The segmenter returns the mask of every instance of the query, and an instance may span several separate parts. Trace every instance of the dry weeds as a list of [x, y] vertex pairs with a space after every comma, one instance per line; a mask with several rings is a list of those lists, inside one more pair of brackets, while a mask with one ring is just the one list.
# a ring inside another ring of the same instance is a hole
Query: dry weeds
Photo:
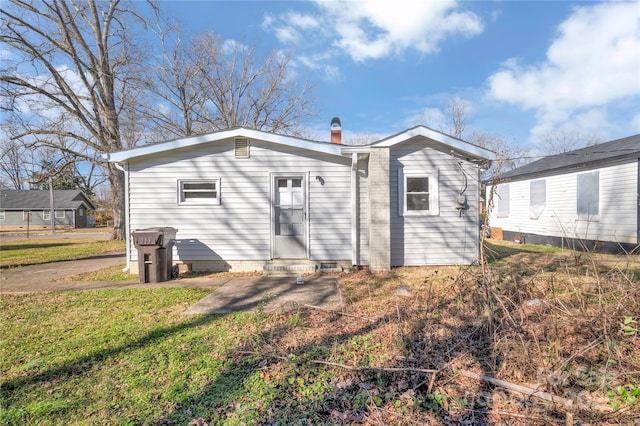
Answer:
[[[276, 360], [275, 365], [290, 362], [301, 362], [310, 367], [333, 369], [337, 394], [324, 402], [327, 420], [340, 423], [389, 424], [505, 424], [513, 425], [585, 424], [637, 424], [640, 420], [640, 403], [620, 393], [621, 389], [640, 391], [640, 333], [623, 327], [625, 319], [640, 320], [640, 262], [637, 256], [616, 256], [566, 252], [521, 252], [506, 256], [494, 254], [494, 260], [484, 266], [398, 268], [387, 274], [372, 275], [365, 271], [357, 271], [340, 276], [345, 306], [341, 314], [301, 307], [297, 313], [301, 326], [270, 334], [268, 339], [247, 342], [245, 349]], [[460, 375], [460, 371], [470, 371], [555, 395], [571, 402], [570, 407], [555, 404]], [[362, 392], [368, 400], [365, 410], [346, 403], [348, 392]], [[313, 360], [330, 362], [338, 365], [314, 365]], [[368, 367], [393, 367], [394, 371], [375, 370]], [[438, 370], [433, 375], [421, 370]]]

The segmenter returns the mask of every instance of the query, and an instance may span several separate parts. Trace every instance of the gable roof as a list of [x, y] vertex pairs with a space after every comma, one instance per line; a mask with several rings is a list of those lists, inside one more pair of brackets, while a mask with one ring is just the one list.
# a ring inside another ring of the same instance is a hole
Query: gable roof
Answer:
[[409, 140], [415, 137], [420, 136], [430, 139], [456, 151], [462, 154], [483, 160], [495, 160], [495, 153], [491, 151], [454, 137], [421, 125], [420, 125], [391, 136], [371, 144], [371, 147], [391, 147]]
[[450, 149], [456, 150], [465, 155], [484, 160], [495, 160], [495, 154], [488, 150], [423, 126], [418, 126], [368, 145], [345, 145], [326, 142], [308, 140], [290, 136], [280, 135], [259, 130], [237, 127], [201, 135], [186, 137], [165, 142], [150, 144], [126, 150], [110, 153], [101, 154], [106, 161], [115, 163], [122, 162], [135, 158], [169, 151], [177, 149], [190, 147], [236, 137], [243, 137], [270, 142], [279, 145], [305, 149], [326, 154], [340, 156], [347, 155], [353, 152], [368, 152], [369, 148], [384, 147], [390, 147], [409, 140], [414, 137], [421, 136], [435, 141]]
[[549, 175], [581, 169], [594, 168], [604, 164], [617, 162], [628, 159], [636, 159], [640, 158], [640, 134], [583, 148], [559, 154], [548, 156], [536, 161], [527, 164], [504, 173], [500, 177], [501, 181], [516, 180], [520, 180], [545, 175]]
[[[29, 209], [46, 210], [50, 209], [50, 190], [0, 190], [0, 209]], [[96, 210], [95, 206], [86, 196], [81, 190], [54, 190], [54, 209], [77, 209], [83, 205], [90, 210]]]
[[305, 149], [326, 154], [341, 156], [340, 150], [341, 145], [328, 142], [320, 142], [302, 139], [290, 136], [285, 136], [258, 130], [238, 127], [228, 129], [201, 135], [186, 137], [165, 142], [145, 145], [127, 150], [110, 153], [102, 154], [102, 157], [109, 162], [122, 162], [133, 158], [165, 152], [177, 149], [190, 147], [236, 137], [243, 137], [251, 139], [260, 140], [286, 146]]

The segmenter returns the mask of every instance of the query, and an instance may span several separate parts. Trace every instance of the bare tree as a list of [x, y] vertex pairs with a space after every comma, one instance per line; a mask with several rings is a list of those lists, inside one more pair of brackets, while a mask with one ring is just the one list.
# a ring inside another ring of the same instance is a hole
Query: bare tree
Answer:
[[549, 132], [542, 138], [541, 147], [544, 154], [549, 155], [558, 154], [578, 149], [584, 147], [594, 145], [602, 141], [598, 137], [591, 135], [582, 133], [578, 131], [568, 131], [563, 129], [556, 132]]
[[457, 138], [462, 138], [466, 126], [467, 116], [466, 109], [467, 111], [467, 102], [464, 100], [457, 97], [453, 98], [450, 98], [446, 101], [445, 114], [448, 126], [448, 133]]
[[496, 155], [496, 160], [487, 171], [488, 176], [495, 176], [497, 173], [507, 171], [519, 166], [521, 161], [525, 155], [524, 151], [515, 145], [507, 142], [501, 137], [487, 133], [473, 131], [468, 140], [475, 145], [479, 146], [494, 152]]
[[[125, 106], [137, 98], [131, 89], [136, 85], [140, 70], [137, 62], [143, 55], [134, 42], [136, 24], [141, 22], [134, 12], [133, 4], [119, 0], [99, 1], [52, 0], [48, 1], [11, 0], [4, 3], [0, 13], [3, 29], [0, 40], [8, 49], [12, 62], [1, 70], [2, 95], [7, 97], [13, 106], [12, 113], [16, 119], [21, 120], [22, 132], [12, 137], [32, 147], [48, 146], [57, 148], [81, 159], [95, 164], [99, 162], [98, 153], [118, 151], [125, 147], [121, 133], [119, 117]], [[112, 238], [125, 239], [124, 192], [124, 175], [113, 163], [106, 164], [109, 183], [116, 197], [114, 205], [114, 227]]]
[[161, 34], [163, 49], [163, 64], [157, 68], [155, 92], [168, 108], [164, 113], [153, 112], [153, 120], [164, 135], [187, 136], [191, 134], [241, 126], [285, 134], [301, 135], [303, 122], [313, 115], [311, 94], [312, 88], [306, 81], [300, 87], [296, 79], [291, 77], [289, 70], [293, 55], [275, 51], [261, 59], [257, 53], [256, 46], [249, 46], [238, 42], [224, 41], [211, 32], [195, 36], [192, 40], [186, 41], [179, 34], [170, 36], [165, 33]]
[[25, 189], [24, 157], [24, 151], [22, 145], [13, 140], [9, 139], [7, 140], [3, 140], [0, 155], [0, 171], [4, 178], [9, 181], [5, 183], [2, 186], [12, 189], [21, 190]]
[[366, 145], [380, 140], [380, 136], [370, 133], [360, 133], [353, 136], [346, 141], [345, 140], [345, 145]]

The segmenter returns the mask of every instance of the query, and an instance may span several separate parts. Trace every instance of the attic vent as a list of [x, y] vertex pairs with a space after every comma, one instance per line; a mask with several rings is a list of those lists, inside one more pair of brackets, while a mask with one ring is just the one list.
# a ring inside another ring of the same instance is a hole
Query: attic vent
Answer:
[[235, 158], [249, 158], [249, 143], [248, 139], [244, 138], [238, 138], [236, 139], [235, 140]]

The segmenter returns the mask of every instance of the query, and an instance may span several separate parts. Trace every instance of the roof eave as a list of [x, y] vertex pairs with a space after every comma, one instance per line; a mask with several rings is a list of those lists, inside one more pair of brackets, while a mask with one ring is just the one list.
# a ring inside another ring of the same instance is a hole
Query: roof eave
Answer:
[[172, 150], [190, 147], [236, 137], [245, 137], [297, 148], [305, 149], [330, 155], [342, 156], [340, 151], [341, 145], [304, 140], [290, 136], [277, 135], [277, 134], [239, 127], [207, 134], [187, 137], [157, 144], [152, 144], [123, 151], [102, 154], [102, 158], [107, 162], [118, 163], [125, 162], [134, 158], [167, 152]]
[[390, 147], [406, 141], [417, 136], [421, 136], [430, 139], [448, 146], [454, 150], [477, 159], [483, 160], [494, 161], [496, 157], [495, 153], [491, 151], [456, 138], [423, 126], [417, 126], [378, 142], [371, 144], [371, 148], [384, 147]]

